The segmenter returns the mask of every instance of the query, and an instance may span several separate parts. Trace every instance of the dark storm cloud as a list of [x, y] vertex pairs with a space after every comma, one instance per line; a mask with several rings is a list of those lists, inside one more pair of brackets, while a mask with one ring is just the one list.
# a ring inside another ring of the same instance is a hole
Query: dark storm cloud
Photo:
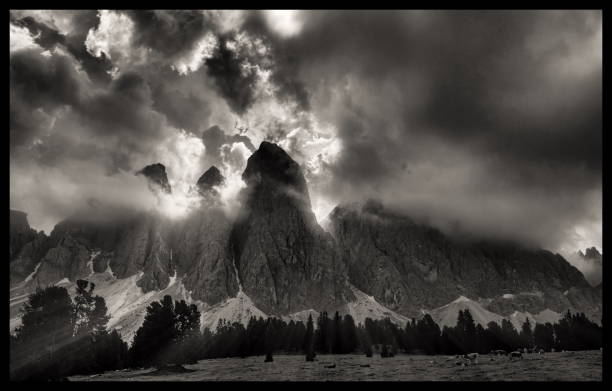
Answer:
[[[45, 57], [31, 48], [11, 53], [11, 96], [10, 119], [11, 147], [31, 145], [37, 137], [44, 141], [29, 151], [47, 162], [100, 158], [110, 171], [133, 166], [136, 156], [145, 156], [168, 136], [168, 125], [202, 136], [208, 164], [220, 164], [223, 145], [241, 141], [252, 151], [251, 139], [282, 142], [296, 159], [306, 159], [302, 140], [288, 134], [298, 127], [312, 132], [314, 124], [298, 124], [299, 115], [274, 117], [276, 108], [261, 104], [262, 73], [270, 76], [263, 88], [271, 87], [282, 106], [308, 112], [322, 124], [332, 124], [342, 148], [333, 161], [320, 161], [328, 179], [312, 178], [320, 195], [336, 202], [378, 196], [394, 206], [438, 223], [445, 218], [471, 231], [531, 237], [551, 245], [556, 244], [577, 224], [602, 220], [596, 202], [601, 191], [602, 133], [601, 47], [594, 46], [601, 31], [601, 12], [506, 11], [302, 11], [299, 32], [288, 37], [275, 31], [261, 12], [247, 12], [241, 27], [223, 33], [205, 11], [124, 11], [134, 23], [131, 39], [112, 47], [113, 18], [94, 40], [102, 57], [92, 57], [84, 43], [89, 31], [102, 25], [96, 12], [62, 11], [74, 13], [66, 35], [37, 17], [11, 15], [11, 23], [27, 28], [42, 49], [63, 48], [71, 57], [55, 53]], [[226, 106], [248, 124], [250, 115], [261, 123], [245, 134], [226, 129], [235, 119]], [[219, 44], [209, 57], [197, 57], [198, 42], [208, 33], [214, 34]], [[270, 51], [259, 55], [256, 38]], [[177, 73], [176, 64], [189, 64], [187, 72]], [[112, 80], [108, 72], [116, 65], [122, 67]], [[78, 63], [93, 83], [86, 80], [74, 65]], [[193, 68], [199, 58], [204, 60], [198, 70]], [[112, 61], [102, 53], [113, 52]]]
[[[437, 181], [449, 185], [440, 185], [434, 190], [450, 192], [460, 189], [463, 194], [430, 194], [418, 207], [436, 216], [447, 212], [467, 219], [482, 232], [497, 231], [496, 226], [506, 224], [503, 230], [550, 239], [549, 244], [559, 240], [563, 231], [579, 221], [594, 204], [585, 194], [601, 188], [601, 79], [601, 57], [591, 56], [598, 50], [591, 42], [601, 28], [601, 13], [596, 11], [552, 12], [516, 11], [504, 12], [444, 11], [363, 11], [325, 12], [305, 12], [302, 32], [291, 38], [272, 38], [273, 48], [298, 65], [291, 72], [292, 78], [303, 83], [310, 93], [313, 110], [336, 125], [343, 148], [338, 160], [331, 167], [334, 180], [328, 195], [340, 197], [378, 194], [399, 206], [408, 204], [407, 199]], [[494, 210], [487, 216], [464, 216], [469, 198], [474, 205], [494, 202], [517, 211], [523, 218], [513, 222]], [[274, 36], [259, 16], [252, 16], [245, 25], [254, 33]], [[478, 167], [461, 176], [463, 183], [453, 188], [459, 166], [471, 167], [476, 162]], [[419, 172], [425, 164], [439, 168], [427, 176]], [[436, 211], [436, 201], [445, 206]], [[542, 209], [541, 213], [531, 212], [535, 208]]]
[[[383, 82], [392, 77], [402, 84], [402, 73], [414, 71], [429, 82], [425, 95], [420, 98], [428, 104], [412, 117], [394, 119], [404, 121], [406, 135], [417, 132], [419, 128], [454, 141], [464, 142], [468, 139], [484, 139], [500, 152], [516, 153], [521, 158], [559, 158], [571, 165], [577, 160], [586, 162], [594, 168], [600, 166], [601, 150], [593, 147], [599, 142], [601, 135], [601, 70], [576, 85], [560, 76], [549, 82], [547, 61], [566, 55], [570, 45], [585, 45], [581, 40], [594, 33], [601, 21], [597, 14], [580, 12], [558, 14], [531, 12], [440, 12], [416, 13], [389, 12], [313, 12], [308, 15], [301, 35], [280, 44], [286, 56], [298, 58], [304, 74], [309, 67], [316, 69], [311, 73], [323, 73], [317, 81], [342, 83], [342, 74], [354, 75], [360, 79]], [[522, 113], [520, 102], [512, 108], [499, 103], [506, 94], [515, 93], [517, 99], [532, 91], [544, 100], [549, 99], [549, 107], [543, 102], [539, 113]], [[530, 38], [555, 37], [558, 32], [566, 34], [545, 53], [533, 53], [529, 51]], [[406, 93], [381, 102], [370, 102], [379, 106], [404, 106], [411, 87], [405, 84]], [[568, 152], [567, 147], [577, 134], [591, 147]], [[546, 90], [553, 83], [568, 84], [558, 91], [569, 95], [561, 98]], [[513, 145], [509, 152], [506, 148], [508, 139]]]
[[148, 117], [152, 102], [151, 91], [147, 82], [140, 75], [133, 73], [125, 73], [113, 82], [108, 91], [94, 96], [89, 100], [78, 106], [79, 110], [83, 112], [84, 116], [103, 127], [105, 132], [110, 134], [118, 132], [132, 132], [142, 136], [160, 127], [154, 123], [156, 119]]
[[282, 100], [290, 100], [296, 103], [301, 110], [310, 110], [310, 97], [307, 88], [304, 83], [300, 78], [299, 71], [302, 59], [300, 51], [292, 48], [293, 40], [287, 41], [277, 36], [269, 31], [267, 24], [260, 12], [251, 12], [246, 15], [243, 25], [243, 28], [255, 37], [259, 37], [264, 39], [271, 44], [274, 51], [274, 62], [272, 66], [273, 70], [271, 77], [277, 88], [276, 94]]
[[112, 79], [108, 73], [112, 68], [112, 64], [103, 53], [100, 57], [94, 57], [87, 50], [85, 42], [88, 32], [91, 28], [97, 28], [99, 21], [96, 11], [63, 11], [75, 13], [73, 20], [73, 27], [69, 35], [62, 34], [53, 28], [41, 22], [36, 21], [33, 17], [29, 16], [19, 18], [11, 13], [10, 18], [15, 25], [26, 27], [35, 38], [35, 42], [43, 48], [48, 50], [52, 50], [58, 45], [63, 47], [79, 62], [90, 78], [94, 81], [106, 84]]
[[36, 51], [24, 51], [11, 56], [10, 69], [10, 120], [11, 148], [20, 147], [32, 141], [48, 123], [52, 114], [63, 105], [70, 105], [79, 102], [81, 91], [81, 84], [68, 57], [58, 56], [43, 57]]
[[170, 10], [159, 11], [155, 10], [136, 10], [132, 11], [125, 11], [135, 23], [135, 40], [137, 45], [142, 45], [153, 49], [165, 56], [172, 57], [180, 54], [191, 49], [197, 40], [199, 40], [212, 26], [207, 21], [204, 14], [200, 11]]
[[220, 165], [222, 162], [222, 158], [221, 154], [223, 145], [228, 144], [232, 144], [237, 142], [241, 142], [253, 153], [256, 149], [248, 136], [238, 133], [230, 135], [226, 134], [219, 126], [214, 125], [202, 133], [202, 140], [206, 150], [206, 160], [209, 165]]
[[[11, 150], [14, 157], [25, 153], [31, 159], [38, 159], [46, 163], [60, 162], [64, 159], [103, 159], [111, 172], [119, 168], [131, 170], [130, 163], [134, 156], [151, 149], [162, 137], [164, 117], [152, 109], [153, 102], [148, 82], [135, 73], [124, 73], [111, 83], [107, 90], [93, 92], [87, 81], [76, 71], [74, 62], [68, 56], [60, 55], [41, 56], [38, 50], [24, 50], [11, 55], [10, 70], [10, 91], [11, 95], [10, 116]], [[63, 109], [69, 110], [58, 118], [58, 112]], [[55, 122], [55, 129], [51, 134], [47, 131]], [[45, 142], [33, 146], [33, 142], [38, 139]]]
[[226, 99], [230, 107], [238, 114], [244, 114], [249, 107], [253, 104], [255, 96], [255, 84], [257, 80], [256, 74], [250, 70], [243, 70], [241, 63], [241, 58], [233, 51], [228, 48], [226, 37], [221, 39], [212, 57], [206, 60], [206, 71], [214, 80], [214, 82], [221, 95]]
[[192, 92], [186, 92], [165, 83], [160, 83], [158, 87], [153, 91], [154, 105], [155, 109], [161, 113], [165, 114], [169, 122], [174, 126], [178, 128], [185, 129], [195, 132], [205, 123], [211, 112], [206, 101], [196, 94]]

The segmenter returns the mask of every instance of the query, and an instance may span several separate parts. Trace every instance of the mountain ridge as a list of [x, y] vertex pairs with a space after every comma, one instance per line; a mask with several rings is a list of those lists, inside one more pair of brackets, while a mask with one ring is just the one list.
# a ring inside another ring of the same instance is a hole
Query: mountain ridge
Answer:
[[[104, 224], [68, 219], [57, 224], [49, 236], [34, 231], [24, 224], [24, 215], [17, 213], [11, 219], [11, 255], [11, 318], [27, 292], [41, 285], [92, 277], [109, 276], [108, 289], [127, 280], [135, 302], [133, 320], [123, 322], [126, 330], [134, 327], [146, 301], [140, 300], [170, 289], [199, 304], [207, 323], [214, 323], [218, 310], [243, 320], [241, 308], [269, 316], [301, 318], [314, 311], [349, 313], [360, 319], [367, 314], [380, 317], [388, 316], [398, 323], [455, 302], [459, 296], [475, 298], [483, 310], [501, 317], [515, 313], [538, 314], [547, 311], [581, 310], [597, 320], [601, 317], [601, 289], [591, 288], [580, 272], [559, 255], [543, 250], [531, 250], [499, 244], [463, 244], [451, 240], [439, 231], [387, 210], [383, 204], [374, 200], [361, 204], [337, 206], [329, 215], [330, 233], [323, 230], [312, 213], [307, 183], [299, 165], [280, 146], [264, 141], [248, 160], [242, 176], [247, 184], [242, 194], [243, 211], [231, 221], [215, 201], [219, 193], [209, 192], [202, 198], [210, 199], [183, 220], [171, 221], [155, 213], [135, 213]], [[200, 177], [209, 188], [217, 186], [222, 177], [214, 165]], [[26, 244], [18, 241], [19, 231], [30, 235]], [[114, 306], [112, 312], [130, 305]]]

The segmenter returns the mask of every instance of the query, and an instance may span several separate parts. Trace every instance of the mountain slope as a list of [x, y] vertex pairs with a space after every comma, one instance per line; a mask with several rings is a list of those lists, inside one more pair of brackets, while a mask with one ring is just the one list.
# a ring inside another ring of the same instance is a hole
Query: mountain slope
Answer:
[[475, 322], [486, 328], [488, 323], [492, 321], [501, 324], [503, 317], [487, 310], [477, 302], [470, 299], [464, 296], [461, 296], [450, 303], [430, 311], [425, 310], [424, 312], [430, 314], [434, 320], [441, 328], [445, 326], [452, 327], [456, 325], [459, 311], [469, 310]]
[[[307, 185], [299, 165], [277, 145], [263, 142], [248, 160], [243, 176], [247, 186], [241, 195], [242, 207], [235, 221], [224, 214], [216, 188], [224, 179], [214, 167], [206, 171], [195, 185], [202, 197], [201, 207], [182, 220], [170, 220], [154, 212], [93, 211], [91, 216], [80, 212], [57, 224], [49, 236], [30, 229], [25, 213], [11, 210], [10, 245], [10, 328], [18, 324], [19, 308], [37, 286], [60, 284], [73, 290], [76, 279], [90, 279], [96, 283], [96, 292], [105, 298], [112, 318], [110, 324], [130, 339], [142, 321], [147, 305], [167, 294], [196, 303], [202, 312], [202, 325], [214, 328], [220, 318], [245, 323], [252, 316], [274, 316], [303, 321], [319, 312], [351, 314], [358, 324], [368, 317], [390, 319], [403, 327], [409, 317], [418, 317], [428, 311], [443, 325], [455, 325], [459, 309], [470, 309], [476, 321], [484, 324], [507, 317], [518, 323], [526, 317], [539, 321], [551, 321], [568, 309], [583, 312], [599, 323], [601, 319], [602, 285], [591, 288], [580, 272], [561, 257], [546, 251], [497, 242], [459, 242], [436, 230], [389, 211], [377, 202], [336, 207], [325, 220], [331, 233], [323, 231], [312, 213]], [[154, 185], [153, 192], [168, 182], [164, 166], [153, 164], [146, 174]]]
[[259, 148], [248, 160], [242, 179], [248, 184], [245, 191], [244, 213], [234, 225], [231, 238], [233, 255], [244, 291], [265, 313], [283, 315], [312, 308], [319, 311], [326, 310], [330, 313], [353, 297], [348, 285], [343, 263], [339, 257], [331, 237], [322, 230], [311, 211], [310, 201], [305, 179], [298, 164], [289, 157], [281, 148], [274, 144], [262, 142]]
[[[590, 287], [580, 272], [560, 256], [544, 250], [530, 249], [514, 244], [498, 242], [459, 242], [430, 227], [418, 224], [408, 218], [387, 210], [378, 202], [370, 201], [362, 205], [339, 206], [330, 213], [330, 230], [338, 242], [348, 269], [349, 278], [356, 287], [392, 310], [409, 317], [418, 316], [421, 308], [436, 308], [450, 302], [460, 295], [487, 301], [487, 310], [502, 315], [508, 315], [516, 310], [537, 313], [546, 309], [562, 312], [568, 309], [583, 311], [593, 318], [601, 318], [601, 297], [597, 290]], [[504, 299], [503, 295], [513, 295], [513, 300]]]

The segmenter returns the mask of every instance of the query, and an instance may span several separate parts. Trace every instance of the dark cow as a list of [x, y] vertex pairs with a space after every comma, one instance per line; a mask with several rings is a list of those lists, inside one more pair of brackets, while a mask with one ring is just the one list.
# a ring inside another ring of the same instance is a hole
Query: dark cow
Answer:
[[510, 359], [512, 360], [514, 358], [518, 358], [522, 359], [523, 357], [522, 353], [519, 351], [514, 351], [510, 353]]
[[479, 356], [478, 353], [468, 353], [470, 354], [465, 354], [464, 357], [465, 358], [472, 360], [476, 360], [478, 357]]

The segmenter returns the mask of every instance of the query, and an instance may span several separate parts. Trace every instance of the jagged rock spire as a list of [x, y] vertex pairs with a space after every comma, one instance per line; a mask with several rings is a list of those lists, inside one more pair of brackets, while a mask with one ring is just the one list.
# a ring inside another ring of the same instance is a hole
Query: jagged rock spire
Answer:
[[153, 183], [161, 187], [162, 190], [168, 194], [172, 192], [172, 190], [167, 177], [166, 170], [165, 166], [160, 163], [157, 163], [146, 166], [135, 174], [139, 175], [143, 175], [149, 179]]
[[217, 167], [213, 165], [205, 172], [201, 175], [197, 182], [197, 186], [199, 193], [203, 195], [211, 193], [215, 194], [217, 193], [214, 189], [215, 186], [219, 186], [225, 182], [225, 179]]

